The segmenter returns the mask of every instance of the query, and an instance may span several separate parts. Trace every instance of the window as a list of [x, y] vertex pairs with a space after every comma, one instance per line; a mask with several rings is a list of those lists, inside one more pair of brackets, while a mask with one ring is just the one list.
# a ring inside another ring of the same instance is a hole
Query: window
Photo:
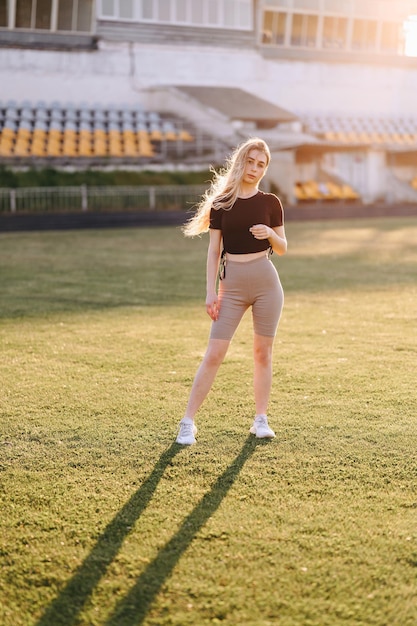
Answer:
[[7, 0], [0, 0], [0, 27], [7, 27], [8, 25], [8, 7]]
[[[64, 31], [89, 32], [92, 30], [92, 14], [93, 0], [16, 0], [15, 8], [15, 12], [10, 16], [11, 28], [21, 28], [35, 30], [45, 30], [49, 31], [53, 30]], [[111, 8], [112, 0], [105, 0], [107, 9]], [[1, 7], [4, 0], [0, 0], [0, 26], [2, 25], [1, 20]], [[10, 2], [8, 5], [9, 9], [14, 4]]]
[[103, 18], [118, 19], [127, 19], [147, 22], [148, 21], [166, 23], [182, 24], [198, 26], [210, 26], [220, 28], [227, 28], [249, 30], [253, 29], [252, 0], [97, 0], [98, 16]]
[[230, 0], [230, 2], [224, 4], [224, 18], [225, 24], [227, 27], [231, 27], [235, 18], [236, 4], [235, 0]]
[[265, 11], [264, 14], [263, 24], [262, 43], [268, 44], [283, 45], [285, 42], [286, 20], [287, 15], [285, 13], [274, 11]]
[[88, 32], [91, 30], [92, 18], [92, 4], [93, 0], [59, 0], [57, 24], [57, 30], [62, 31], [75, 31]]
[[114, 0], [102, 0], [102, 12], [103, 16], [108, 17], [110, 17], [114, 15], [115, 7], [114, 9], [114, 4], [115, 4]]
[[72, 30], [72, 23], [73, 9], [72, 2], [68, 2], [64, 3], [60, 3], [58, 13], [58, 21], [57, 26], [58, 30], [64, 31], [68, 31]]
[[247, 27], [247, 25], [252, 25], [252, 4], [245, 2], [240, 2], [238, 6], [238, 24], [243, 28]]
[[219, 21], [219, 7], [218, 3], [214, 0], [209, 0], [208, 3], [208, 23], [211, 24], [216, 25]]
[[377, 31], [377, 22], [372, 20], [365, 20], [355, 19], [353, 23], [352, 46], [352, 50], [372, 51], [376, 51]]
[[51, 26], [51, 20], [52, 0], [37, 0], [36, 6], [35, 29], [41, 29], [50, 30]]
[[202, 3], [197, 1], [198, 2], [192, 2], [191, 5], [191, 21], [193, 24], [200, 25], [204, 23], [203, 5]]
[[76, 30], [80, 32], [89, 32], [92, 27], [92, 13], [93, 5], [92, 7], [93, 0], [78, 0], [77, 23]]
[[348, 22], [346, 18], [325, 16], [323, 22], [323, 29], [322, 42], [323, 48], [330, 49], [342, 49], [346, 47], [347, 37], [347, 26]]
[[317, 43], [318, 15], [299, 14], [295, 13], [292, 17], [291, 40], [291, 45], [305, 47], [315, 47]]
[[128, 19], [132, 19], [134, 17], [133, 8], [133, 0], [120, 0], [119, 6], [120, 12], [120, 18]]
[[32, 27], [32, 0], [17, 0], [16, 5], [15, 24], [16, 28], [26, 28], [28, 29]]
[[402, 53], [402, 25], [395, 23], [382, 22], [380, 48], [383, 53], [400, 54]]
[[160, 21], [167, 22], [171, 21], [170, 12], [170, 0], [157, 0], [157, 19]]
[[[145, 19], [154, 19], [153, 4], [153, 0], [142, 0], [142, 17]], [[116, 5], [118, 2], [118, 0], [115, 0]], [[117, 17], [116, 13], [115, 13], [114, 17]]]

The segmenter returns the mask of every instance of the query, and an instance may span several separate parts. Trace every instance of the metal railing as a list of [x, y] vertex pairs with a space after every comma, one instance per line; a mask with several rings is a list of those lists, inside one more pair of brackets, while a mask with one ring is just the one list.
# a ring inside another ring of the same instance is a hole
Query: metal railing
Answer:
[[40, 213], [89, 211], [93, 212], [108, 211], [153, 211], [190, 210], [200, 199], [207, 186], [197, 185], [143, 186], [113, 186], [91, 187], [82, 184], [81, 186], [55, 187], [20, 188], [15, 189], [5, 188], [0, 189], [0, 213]]

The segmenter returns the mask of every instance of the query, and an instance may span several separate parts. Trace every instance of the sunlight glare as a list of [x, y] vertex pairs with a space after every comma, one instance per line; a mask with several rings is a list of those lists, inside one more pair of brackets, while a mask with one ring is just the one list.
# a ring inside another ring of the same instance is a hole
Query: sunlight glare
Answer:
[[415, 57], [417, 56], [417, 15], [410, 15], [404, 23], [405, 41], [405, 55]]

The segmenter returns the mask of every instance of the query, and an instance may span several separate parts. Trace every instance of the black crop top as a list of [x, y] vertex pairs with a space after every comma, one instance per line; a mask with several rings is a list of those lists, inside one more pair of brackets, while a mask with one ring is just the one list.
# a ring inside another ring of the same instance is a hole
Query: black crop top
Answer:
[[210, 214], [210, 229], [221, 230], [223, 238], [223, 245], [226, 252], [233, 254], [242, 254], [258, 252], [268, 249], [270, 245], [268, 240], [256, 240], [248, 229], [255, 224], [264, 224], [273, 228], [283, 225], [283, 210], [280, 200], [273, 194], [259, 191], [254, 196], [244, 199], [239, 197], [230, 210], [212, 208]]

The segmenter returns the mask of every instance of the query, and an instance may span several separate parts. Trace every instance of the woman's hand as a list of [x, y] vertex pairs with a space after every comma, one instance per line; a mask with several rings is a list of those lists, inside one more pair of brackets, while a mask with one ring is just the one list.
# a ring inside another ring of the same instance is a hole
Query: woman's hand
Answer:
[[274, 252], [280, 256], [286, 253], [287, 249], [287, 243], [284, 226], [280, 226], [272, 228], [264, 224], [257, 224], [248, 229], [256, 239], [261, 240], [269, 239], [268, 240]]
[[273, 234], [273, 229], [264, 224], [257, 224], [248, 229], [256, 239], [260, 240], [269, 239]]
[[220, 309], [217, 293], [216, 295], [215, 293], [207, 296], [206, 301], [206, 310], [208, 314], [213, 321], [217, 321]]

